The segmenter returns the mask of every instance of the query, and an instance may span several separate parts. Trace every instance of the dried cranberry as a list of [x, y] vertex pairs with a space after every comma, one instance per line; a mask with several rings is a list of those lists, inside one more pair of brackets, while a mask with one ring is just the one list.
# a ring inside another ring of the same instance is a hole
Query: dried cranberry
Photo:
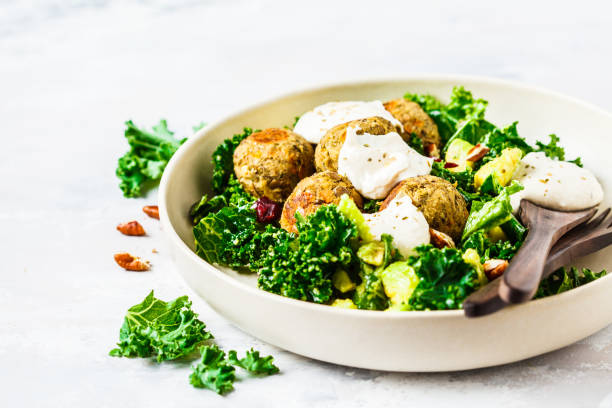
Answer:
[[447, 162], [444, 164], [444, 168], [453, 168], [458, 167], [458, 164], [451, 162]]
[[261, 197], [253, 205], [256, 211], [256, 217], [258, 222], [263, 223], [270, 223], [280, 218], [282, 210], [281, 204], [273, 201], [265, 197]]
[[443, 160], [440, 158], [434, 158], [434, 162], [440, 162]]

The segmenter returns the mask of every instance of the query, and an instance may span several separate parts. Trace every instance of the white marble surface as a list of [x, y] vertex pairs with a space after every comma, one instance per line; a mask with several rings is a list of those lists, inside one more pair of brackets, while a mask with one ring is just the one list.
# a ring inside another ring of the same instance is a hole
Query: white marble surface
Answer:
[[[527, 2], [386, 2], [377, 9], [372, 2], [332, 1], [285, 2], [259, 1], [60, 1], [19, 2], [0, 0], [0, 127], [1, 131], [0, 170], [0, 398], [1, 406], [121, 406], [130, 407], [181, 406], [324, 407], [347, 406], [499, 406], [612, 407], [612, 327], [565, 349], [508, 366], [466, 372], [434, 374], [399, 374], [353, 369], [312, 361], [261, 343], [220, 318], [182, 283], [166, 256], [158, 224], [139, 212], [142, 205], [156, 202], [154, 191], [145, 199], [123, 200], [113, 173], [117, 158], [127, 149], [121, 133], [126, 118], [148, 126], [161, 117], [169, 119], [170, 127], [187, 136], [191, 125], [216, 118], [246, 104], [295, 88], [334, 80], [426, 72], [450, 72], [508, 78], [557, 90], [612, 110], [611, 51], [612, 23], [610, 2], [551, 3]], [[112, 358], [106, 354], [116, 340], [125, 309], [140, 300], [151, 288], [166, 300], [187, 293], [222, 347], [243, 350], [253, 345], [276, 356], [282, 375], [238, 382], [235, 392], [224, 398], [205, 390], [196, 390], [189, 385], [187, 365]], [[113, 263], [112, 253], [125, 250], [148, 257], [155, 266], [150, 273], [125, 273]], [[121, 237], [114, 228], [119, 221], [139, 219], [151, 235], [144, 238]]]

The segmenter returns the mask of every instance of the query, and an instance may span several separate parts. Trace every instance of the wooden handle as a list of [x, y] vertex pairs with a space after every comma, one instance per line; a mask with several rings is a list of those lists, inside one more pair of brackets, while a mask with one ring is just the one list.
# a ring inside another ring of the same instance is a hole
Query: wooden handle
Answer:
[[529, 231], [527, 238], [504, 273], [499, 288], [499, 294], [502, 300], [507, 303], [522, 303], [531, 299], [536, 293], [550, 249], [556, 240], [555, 237], [557, 229], [546, 225], [539, 226], [536, 223]]

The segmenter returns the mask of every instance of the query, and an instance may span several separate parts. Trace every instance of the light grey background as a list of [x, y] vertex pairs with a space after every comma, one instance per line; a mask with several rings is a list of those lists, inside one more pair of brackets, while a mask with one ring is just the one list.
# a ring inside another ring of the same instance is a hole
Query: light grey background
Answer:
[[[566, 93], [612, 111], [612, 22], [610, 2], [478, 2], [405, 1], [389, 2], [317, 1], [63, 1], [32, 2], [0, 1], [0, 255], [0, 405], [5, 406], [44, 406], [209, 407], [224, 406], [281, 407], [392, 406], [499, 406], [612, 407], [612, 331], [611, 327], [568, 348], [516, 364], [495, 368], [447, 374], [394, 374], [341, 367], [309, 360], [265, 345], [224, 321], [182, 283], [165, 252], [158, 223], [139, 212], [142, 205], [156, 203], [155, 191], [145, 199], [123, 200], [114, 173], [117, 158], [127, 149], [122, 134], [125, 119], [149, 126], [163, 116], [181, 136], [188, 136], [192, 124], [215, 119], [242, 106], [299, 87], [337, 80], [418, 73], [463, 73], [512, 79]], [[116, 340], [125, 309], [141, 300], [151, 288], [164, 300], [187, 293], [222, 347], [243, 350], [252, 346], [275, 355], [283, 374], [270, 378], [238, 381], [236, 391], [223, 399], [210, 391], [193, 389], [188, 383], [189, 365], [109, 358], [106, 354]], [[155, 267], [148, 273], [125, 273], [114, 264], [112, 253], [125, 250], [149, 258]], [[114, 229], [117, 222], [138, 219], [150, 234], [144, 238], [123, 237]]]

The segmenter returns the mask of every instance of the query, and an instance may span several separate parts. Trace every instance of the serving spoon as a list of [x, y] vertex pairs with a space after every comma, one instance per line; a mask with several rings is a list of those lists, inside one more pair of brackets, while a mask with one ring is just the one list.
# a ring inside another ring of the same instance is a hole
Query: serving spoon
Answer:
[[[552, 248], [546, 262], [542, 276], [542, 280], [561, 267], [570, 263], [577, 258], [595, 252], [612, 244], [612, 218], [607, 218], [612, 209], [607, 208], [596, 217], [576, 227], [563, 236]], [[508, 305], [499, 297], [499, 287], [503, 279], [499, 278], [492, 281], [482, 288], [467, 297], [463, 303], [464, 313], [469, 318], [484, 316], [495, 312]]]
[[522, 303], [530, 300], [535, 294], [542, 276], [545, 264], [551, 248], [565, 233], [593, 216], [597, 208], [590, 208], [585, 210], [569, 212], [552, 210], [535, 204], [527, 200], [521, 200], [519, 215], [523, 224], [528, 228], [527, 238], [502, 276], [499, 289], [499, 296], [507, 303]]

